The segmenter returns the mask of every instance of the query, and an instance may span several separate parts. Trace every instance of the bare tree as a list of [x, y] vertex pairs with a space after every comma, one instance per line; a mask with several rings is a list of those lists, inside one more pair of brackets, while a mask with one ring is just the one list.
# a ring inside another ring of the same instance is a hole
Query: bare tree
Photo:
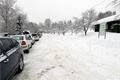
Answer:
[[73, 26], [72, 25], [73, 29], [73, 32], [77, 33], [81, 31], [82, 30], [81, 23], [82, 25], [81, 21], [82, 20], [76, 17], [72, 18], [75, 20]]
[[39, 23], [39, 27], [40, 31], [45, 31], [45, 28], [43, 23]]
[[66, 23], [66, 32], [69, 31], [71, 32], [72, 35], [74, 31], [73, 25], [73, 22], [70, 20], [69, 19]]
[[28, 30], [32, 33], [35, 33], [39, 32], [39, 25], [33, 22], [29, 22], [25, 25], [24, 30]]
[[5, 26], [4, 31], [7, 32], [8, 32], [9, 27], [8, 29], [9, 25], [8, 26], [9, 22], [12, 18], [15, 13], [15, 11], [13, 7], [14, 7], [15, 3], [15, 1], [13, 0], [0, 0], [0, 15], [4, 22]]
[[22, 34], [24, 28], [27, 23], [27, 16], [24, 14], [18, 14], [16, 20], [16, 30], [17, 34]]
[[94, 9], [91, 9], [87, 11], [82, 14], [81, 23], [81, 28], [82, 26], [84, 33], [85, 31], [85, 37], [87, 34], [87, 32], [90, 27], [92, 22], [95, 21], [96, 17], [96, 13]]
[[44, 25], [46, 29], [47, 32], [50, 32], [51, 27], [52, 23], [50, 19], [48, 18], [47, 18], [44, 23]]
[[97, 21], [98, 20], [111, 16], [116, 14], [115, 10], [114, 12], [110, 11], [105, 11], [107, 12], [102, 12], [98, 13], [97, 17]]

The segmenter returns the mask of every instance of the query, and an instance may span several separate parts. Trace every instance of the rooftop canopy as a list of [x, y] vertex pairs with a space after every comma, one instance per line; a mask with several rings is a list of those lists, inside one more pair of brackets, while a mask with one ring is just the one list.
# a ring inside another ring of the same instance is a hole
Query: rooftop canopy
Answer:
[[92, 23], [92, 25], [97, 25], [98, 24], [105, 23], [113, 21], [120, 20], [120, 14], [116, 14], [118, 15], [115, 15], [105, 18], [99, 20]]

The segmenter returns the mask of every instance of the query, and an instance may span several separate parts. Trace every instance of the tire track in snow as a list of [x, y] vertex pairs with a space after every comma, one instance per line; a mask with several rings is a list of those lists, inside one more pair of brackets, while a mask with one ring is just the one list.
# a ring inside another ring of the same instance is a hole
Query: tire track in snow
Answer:
[[[50, 71], [58, 67], [56, 66], [52, 66], [48, 68], [47, 67], [44, 71], [43, 69], [40, 73], [37, 73], [38, 79], [41, 79], [41, 77], [48, 73]], [[60, 64], [59, 67], [61, 66]]]

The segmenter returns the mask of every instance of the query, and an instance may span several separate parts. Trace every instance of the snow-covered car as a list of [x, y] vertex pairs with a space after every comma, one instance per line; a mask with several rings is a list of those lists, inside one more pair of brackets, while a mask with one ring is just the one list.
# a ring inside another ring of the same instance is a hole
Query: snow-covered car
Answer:
[[35, 41], [39, 41], [39, 36], [35, 33], [33, 34], [32, 35], [32, 36]]
[[14, 35], [13, 38], [17, 40], [20, 44], [20, 45], [26, 53], [29, 53], [30, 48], [32, 48], [32, 42], [30, 37], [25, 35]]

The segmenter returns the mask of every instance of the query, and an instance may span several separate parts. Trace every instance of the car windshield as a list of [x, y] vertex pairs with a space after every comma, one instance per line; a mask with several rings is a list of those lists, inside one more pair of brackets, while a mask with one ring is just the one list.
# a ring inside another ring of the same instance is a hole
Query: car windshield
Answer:
[[24, 35], [29, 34], [31, 33], [28, 31], [23, 31], [23, 33]]
[[37, 34], [32, 34], [32, 36], [37, 36]]
[[30, 35], [26, 35], [26, 39], [28, 40], [32, 40], [32, 37]]
[[22, 36], [14, 36], [13, 38], [17, 40], [23, 40], [25, 38]]
[[37, 34], [32, 34], [33, 37], [37, 37]]

